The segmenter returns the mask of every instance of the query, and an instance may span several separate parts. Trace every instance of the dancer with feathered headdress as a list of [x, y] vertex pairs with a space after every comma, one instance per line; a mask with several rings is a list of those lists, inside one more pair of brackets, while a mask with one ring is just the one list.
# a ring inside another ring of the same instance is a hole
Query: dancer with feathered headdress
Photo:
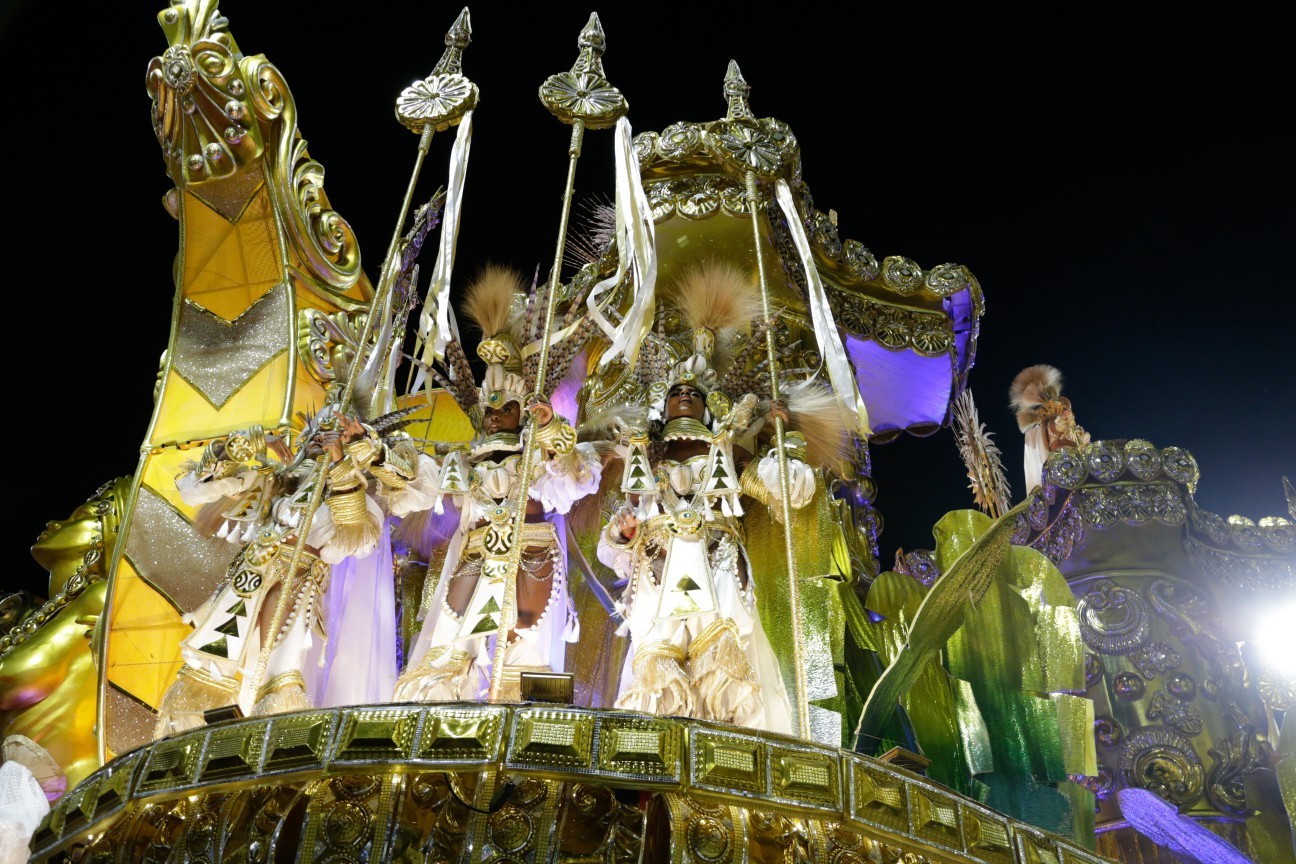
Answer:
[[[577, 500], [598, 489], [602, 466], [591, 444], [576, 444], [576, 431], [545, 402], [530, 402], [532, 392], [550, 393], [566, 372], [588, 326], [573, 315], [565, 322], [568, 339], [554, 346], [545, 382], [534, 388], [535, 365], [525, 347], [538, 336], [545, 299], [533, 288], [529, 293], [518, 272], [490, 265], [467, 290], [462, 312], [482, 330], [477, 354], [487, 365], [479, 387], [474, 385], [471, 366], [457, 337], [446, 347], [447, 375], [431, 369], [430, 375], [449, 391], [480, 433], [465, 449], [450, 449], [437, 466], [437, 496], [448, 497], [458, 512], [458, 526], [451, 534], [443, 568], [407, 666], [395, 685], [396, 701], [470, 701], [484, 698], [490, 686], [495, 639], [503, 612], [505, 581], [511, 572], [514, 512], [526, 434], [537, 435], [537, 461], [526, 474], [532, 479], [516, 577], [516, 618], [504, 656], [503, 696], [518, 699], [522, 671], [562, 672], [566, 643], [577, 639], [579, 628], [567, 592], [566, 559], [560, 520]], [[530, 416], [523, 433], [524, 412]]]
[[791, 504], [796, 509], [808, 504], [817, 489], [813, 466], [845, 463], [848, 438], [831, 395], [815, 384], [790, 389], [786, 401], [769, 402], [764, 362], [751, 363], [762, 341], [760, 296], [752, 277], [729, 264], [709, 262], [696, 265], [666, 290], [666, 316], [678, 316], [685, 328], [679, 333], [655, 332], [640, 349], [637, 371], [647, 393], [650, 428], [629, 434], [621, 487], [626, 499], [599, 535], [598, 558], [628, 582], [618, 605], [631, 646], [622, 675], [617, 707], [669, 715], [685, 715], [781, 732], [792, 732], [791, 705], [778, 662], [762, 626], [743, 534], [743, 495], [767, 504], [781, 496], [778, 461], [772, 450], [761, 459], [736, 442], [774, 426], [765, 421], [779, 415], [790, 430], [786, 436]]
[[1089, 434], [1077, 424], [1069, 399], [1061, 395], [1063, 382], [1061, 372], [1051, 365], [1039, 364], [1021, 370], [1014, 379], [1009, 390], [1010, 406], [1015, 413], [1019, 428], [1025, 435], [1024, 469], [1027, 495], [1040, 485], [1044, 465], [1050, 453], [1060, 448], [1082, 446], [1089, 443]]

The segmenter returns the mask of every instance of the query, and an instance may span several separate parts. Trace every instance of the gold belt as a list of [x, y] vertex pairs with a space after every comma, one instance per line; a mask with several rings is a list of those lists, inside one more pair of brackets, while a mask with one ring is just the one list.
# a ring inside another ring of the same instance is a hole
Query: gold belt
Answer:
[[[545, 547], [556, 546], [558, 541], [556, 531], [552, 523], [547, 522], [524, 523], [521, 536], [523, 548], [540, 546]], [[489, 557], [484, 541], [487, 532], [491, 526], [485, 525], [471, 530], [468, 534], [463, 554], [465, 556]]]
[[717, 514], [708, 522], [700, 510], [687, 509], [678, 512], [659, 515], [648, 520], [643, 526], [638, 535], [644, 544], [661, 543], [670, 536], [689, 537], [698, 537], [704, 533], [719, 532], [726, 532], [737, 536], [737, 528], [728, 517]]

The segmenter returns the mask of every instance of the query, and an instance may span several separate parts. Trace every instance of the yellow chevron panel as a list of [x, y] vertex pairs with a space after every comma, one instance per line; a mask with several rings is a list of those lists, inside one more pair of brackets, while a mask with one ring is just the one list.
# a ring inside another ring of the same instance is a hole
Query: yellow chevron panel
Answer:
[[470, 420], [447, 391], [440, 389], [422, 392], [414, 397], [402, 396], [397, 399], [398, 408], [407, 408], [417, 404], [424, 407], [410, 415], [415, 421], [404, 428], [414, 438], [428, 441], [451, 442], [469, 441], [476, 435]]
[[292, 415], [290, 419], [290, 424], [294, 430], [300, 431], [303, 425], [298, 414], [314, 414], [325, 404], [326, 395], [323, 387], [317, 379], [313, 377], [304, 364], [299, 360], [297, 366]]
[[184, 272], [182, 276], [183, 296], [230, 322], [282, 280], [284, 273], [271, 203], [264, 184], [253, 196], [236, 224], [232, 224], [200, 199], [190, 194], [185, 196], [184, 223]]
[[151, 454], [148, 458], [142, 472], [143, 485], [148, 487], [186, 517], [191, 522], [195, 519], [197, 508], [185, 504], [181, 499], [174, 480], [182, 472], [180, 466], [186, 462], [199, 460], [203, 451], [200, 446], [187, 450], [167, 449], [159, 453]]
[[106, 664], [108, 680], [150, 706], [156, 708], [165, 690], [175, 678], [182, 663], [178, 643], [191, 632], [191, 627], [181, 621], [179, 612], [160, 594], [140, 578], [127, 559], [122, 558], [117, 567], [112, 601]]
[[287, 392], [291, 354], [285, 351], [276, 356], [254, 375], [218, 410], [200, 393], [172, 369], [168, 375], [163, 396], [163, 403], [149, 443], [156, 444], [214, 437], [253, 424], [273, 426], [278, 424]]

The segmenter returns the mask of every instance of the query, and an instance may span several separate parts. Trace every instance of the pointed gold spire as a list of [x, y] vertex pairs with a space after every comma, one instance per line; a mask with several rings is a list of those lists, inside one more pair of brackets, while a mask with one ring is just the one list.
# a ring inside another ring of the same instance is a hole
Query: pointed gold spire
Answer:
[[601, 59], [606, 47], [606, 38], [598, 14], [594, 12], [578, 37], [578, 45], [581, 50], [577, 61], [572, 70], [574, 74], [589, 73], [605, 77]]
[[564, 123], [572, 124], [581, 120], [585, 128], [597, 130], [610, 127], [629, 110], [624, 95], [605, 78], [602, 62], [606, 39], [597, 13], [593, 13], [578, 37], [579, 55], [570, 71], [551, 76], [541, 86], [539, 95], [546, 108]]
[[468, 8], [464, 7], [445, 37], [446, 50], [428, 77], [405, 88], [397, 99], [396, 110], [397, 119], [411, 131], [420, 134], [427, 128], [436, 131], [444, 131], [458, 124], [465, 114], [476, 106], [480, 94], [475, 84], [462, 74], [462, 53], [471, 41], [471, 22]]
[[748, 104], [748, 98], [751, 89], [750, 85], [746, 82], [736, 61], [731, 59], [728, 68], [724, 81], [723, 92], [728, 104], [728, 111], [725, 120], [754, 120], [755, 118]]
[[432, 75], [447, 74], [458, 74], [462, 72], [462, 54], [471, 41], [471, 23], [469, 9], [465, 6], [451, 27], [447, 32], [444, 41], [446, 48], [442, 56], [432, 71]]

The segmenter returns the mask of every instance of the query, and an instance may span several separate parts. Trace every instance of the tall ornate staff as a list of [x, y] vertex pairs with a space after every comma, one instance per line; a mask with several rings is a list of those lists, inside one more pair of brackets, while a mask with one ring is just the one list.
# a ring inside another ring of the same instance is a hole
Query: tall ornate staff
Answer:
[[[343, 390], [334, 402], [337, 412], [343, 412], [351, 402], [361, 368], [366, 365], [363, 353], [374, 333], [378, 321], [386, 315], [400, 267], [396, 252], [421, 170], [434, 134], [466, 121], [461, 138], [470, 134], [471, 114], [477, 103], [479, 94], [476, 86], [462, 74], [462, 53], [471, 41], [470, 11], [465, 6], [445, 36], [445, 50], [429, 76], [404, 89], [396, 101], [396, 116], [400, 123], [420, 136], [416, 159], [381, 271], [380, 278], [363, 336], [357, 342], [357, 352], [349, 367]], [[323, 500], [328, 462], [322, 458], [310, 477], [311, 496], [303, 513], [284, 587], [277, 602], [270, 628], [259, 653], [253, 684], [259, 688], [274, 645], [274, 634], [278, 633], [294, 592], [292, 583], [296, 578], [313, 518]], [[454, 229], [443, 222], [442, 232]]]
[[[765, 328], [767, 362], [772, 400], [779, 400], [781, 396], [774, 327], [759, 216], [762, 211], [758, 170], [768, 173], [781, 167], [781, 160], [769, 158], [776, 152], [773, 146], [762, 146], [761, 138], [764, 134], [747, 103], [750, 87], [743, 78], [737, 63], [731, 59], [724, 82], [724, 92], [728, 105], [725, 121], [727, 127], [719, 136], [727, 155], [740, 163], [744, 169], [746, 198], [751, 217]], [[795, 687], [794, 700], [798, 721], [798, 733], [805, 738], [811, 738], [811, 731], [801, 616], [800, 587], [793, 530], [784, 422], [781, 417], [775, 415], [776, 456], [779, 468], [782, 517], [789, 582], [789, 600], [793, 615], [792, 652]]]
[[[815, 337], [844, 425], [859, 435], [868, 434], [867, 412], [833, 318], [827, 296], [815, 266], [804, 228], [784, 174], [796, 154], [796, 142], [785, 125], [773, 119], [757, 120], [746, 102], [750, 89], [735, 61], [731, 61], [725, 78], [724, 91], [728, 104], [727, 117], [709, 126], [717, 155], [743, 172], [752, 225], [766, 328], [767, 363], [773, 399], [780, 398], [779, 371], [759, 217], [765, 205], [760, 193], [761, 179], [774, 188], [773, 202], [786, 218], [791, 239], [805, 271], [807, 304]], [[789, 596], [793, 619], [793, 659], [799, 732], [804, 737], [812, 737], [808, 687], [804, 661], [803, 628], [799, 578], [792, 530], [789, 481], [783, 421], [775, 417], [776, 444], [789, 579]]]
[[[620, 92], [605, 77], [601, 59], [605, 49], [605, 36], [597, 13], [593, 13], [578, 37], [579, 55], [571, 70], [549, 77], [540, 88], [540, 99], [559, 120], [573, 126], [568, 150], [569, 162], [554, 260], [549, 277], [546, 308], [531, 402], [545, 397], [542, 390], [546, 375], [554, 314], [573, 193], [576, 165], [580, 155], [585, 130], [609, 129], [628, 109], [628, 103]], [[499, 701], [509, 632], [516, 623], [516, 581], [522, 549], [522, 538], [531, 481], [531, 469], [537, 446], [536, 429], [527, 434], [517, 483], [508, 564], [503, 572], [504, 590], [493, 658], [489, 696], [491, 701]]]

